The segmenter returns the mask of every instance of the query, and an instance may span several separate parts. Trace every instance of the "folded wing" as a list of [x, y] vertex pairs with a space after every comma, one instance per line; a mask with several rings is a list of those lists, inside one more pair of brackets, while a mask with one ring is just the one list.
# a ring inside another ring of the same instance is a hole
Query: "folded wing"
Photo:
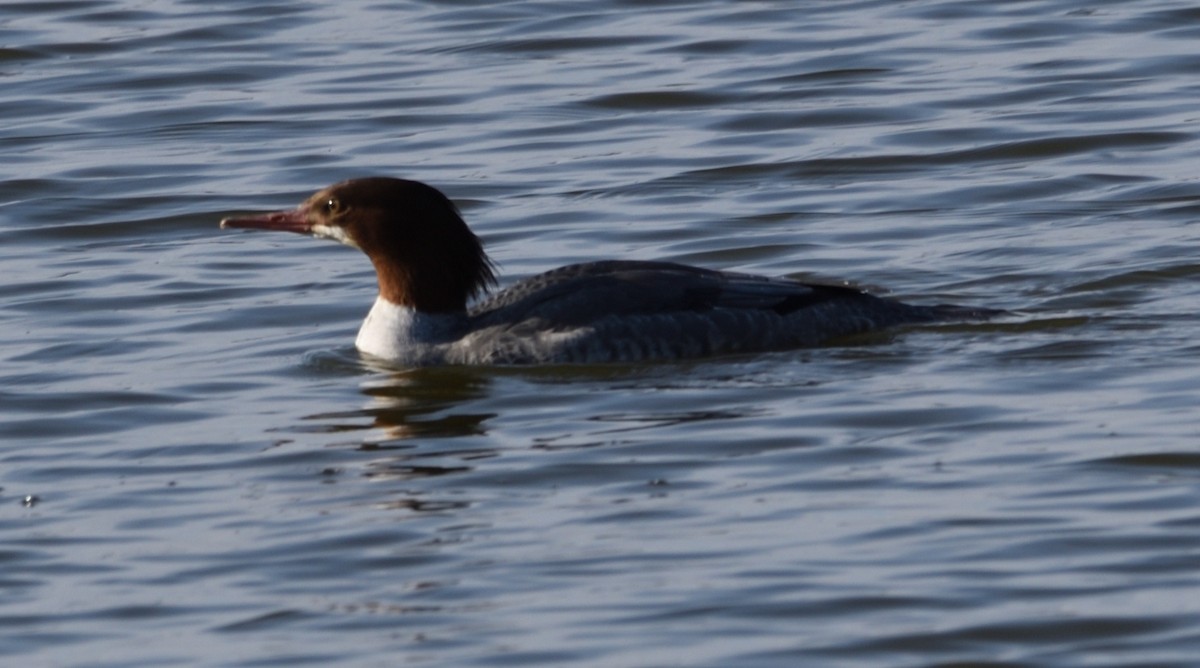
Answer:
[[648, 315], [728, 309], [773, 312], [777, 315], [784, 315], [831, 300], [871, 298], [861, 291], [843, 286], [803, 283], [791, 280], [712, 270], [665, 262], [606, 261], [571, 265], [524, 280], [480, 303], [472, 311], [472, 316], [488, 322], [535, 320], [575, 327], [597, 319], [618, 316]]

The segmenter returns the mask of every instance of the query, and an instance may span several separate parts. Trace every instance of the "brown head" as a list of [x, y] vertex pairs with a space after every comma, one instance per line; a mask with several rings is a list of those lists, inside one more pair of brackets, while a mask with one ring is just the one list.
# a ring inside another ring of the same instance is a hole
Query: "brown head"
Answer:
[[288, 231], [336, 240], [362, 250], [371, 260], [376, 270], [381, 296], [396, 304], [431, 313], [461, 311], [465, 309], [467, 301], [495, 283], [493, 268], [478, 239], [469, 229], [450, 200], [438, 190], [421, 182], [385, 177], [371, 177], [342, 182], [319, 191], [295, 209], [256, 216], [228, 218], [221, 221], [221, 227], [251, 228]]

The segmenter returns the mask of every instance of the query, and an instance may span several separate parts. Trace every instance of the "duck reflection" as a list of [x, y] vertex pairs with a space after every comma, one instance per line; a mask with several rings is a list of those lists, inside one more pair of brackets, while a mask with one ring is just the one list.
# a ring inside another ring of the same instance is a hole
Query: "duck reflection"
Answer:
[[348, 445], [364, 453], [378, 453], [380, 457], [365, 464], [364, 476], [374, 479], [403, 479], [426, 478], [471, 471], [474, 467], [467, 462], [497, 456], [496, 447], [477, 447], [481, 439], [473, 438], [463, 441], [463, 437], [477, 437], [487, 435], [486, 423], [495, 413], [469, 411], [465, 408], [489, 393], [493, 380], [488, 374], [463, 368], [443, 367], [400, 370], [370, 367], [375, 373], [359, 387], [366, 400], [364, 407], [355, 410], [315, 414], [307, 418], [315, 424], [308, 430], [327, 433], [345, 433], [369, 430], [370, 434]]

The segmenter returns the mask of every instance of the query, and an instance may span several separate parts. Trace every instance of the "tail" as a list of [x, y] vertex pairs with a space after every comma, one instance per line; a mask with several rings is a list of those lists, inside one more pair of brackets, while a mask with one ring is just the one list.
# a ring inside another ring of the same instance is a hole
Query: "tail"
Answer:
[[949, 304], [941, 304], [929, 306], [909, 305], [921, 315], [920, 319], [927, 322], [977, 321], [986, 320], [1006, 315], [1011, 312], [1005, 310], [977, 307], [968, 307]]
[[980, 321], [1007, 314], [1002, 310], [946, 304], [934, 305], [918, 305], [859, 292], [839, 300], [827, 300], [791, 314], [787, 346], [816, 345], [836, 337], [849, 336], [905, 325]]

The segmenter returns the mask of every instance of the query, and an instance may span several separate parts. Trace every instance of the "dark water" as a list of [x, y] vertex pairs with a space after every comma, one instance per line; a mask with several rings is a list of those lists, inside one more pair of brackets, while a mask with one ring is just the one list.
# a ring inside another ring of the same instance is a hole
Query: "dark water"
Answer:
[[[1200, 207], [1200, 8], [1185, 2], [832, 2], [318, 3], [70, 0], [0, 4], [0, 324], [0, 654], [6, 665], [53, 666], [802, 666], [1195, 666], [1200, 648], [1200, 431], [1197, 418]], [[351, 340], [374, 294], [369, 265], [351, 249], [297, 237], [219, 232], [215, 223], [230, 212], [288, 207], [318, 186], [364, 173], [406, 176], [438, 184], [460, 204], [509, 279], [569, 262], [609, 257], [662, 258], [761, 273], [844, 278], [912, 300], [953, 301], [1018, 310], [997, 325], [921, 328], [822, 349], [681, 364], [602, 368], [391, 370], [360, 361]]]

